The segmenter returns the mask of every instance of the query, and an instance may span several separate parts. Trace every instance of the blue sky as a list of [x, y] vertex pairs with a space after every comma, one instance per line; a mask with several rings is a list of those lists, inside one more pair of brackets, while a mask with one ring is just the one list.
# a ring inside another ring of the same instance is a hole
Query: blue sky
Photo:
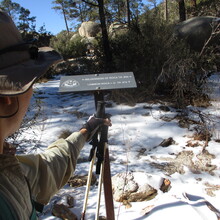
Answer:
[[[11, 1], [16, 2], [18, 3], [23, 7], [30, 10], [31, 14], [31, 16], [36, 16], [36, 30], [38, 31], [40, 26], [45, 25], [46, 30], [52, 33], [52, 34], [56, 34], [63, 30], [66, 30], [64, 21], [63, 16], [53, 9], [52, 10], [53, 5], [52, 4], [52, 0], [13, 0]], [[145, 1], [147, 0], [143, 0]]]
[[17, 0], [13, 1], [18, 3], [23, 7], [30, 10], [31, 14], [31, 16], [36, 16], [36, 26], [37, 24], [36, 30], [38, 30], [40, 26], [44, 25], [45, 23], [46, 30], [51, 32], [52, 34], [56, 34], [63, 30], [65, 30], [65, 25], [64, 20], [61, 14], [60, 14], [53, 9], [52, 10], [53, 5], [52, 4], [52, 0]]

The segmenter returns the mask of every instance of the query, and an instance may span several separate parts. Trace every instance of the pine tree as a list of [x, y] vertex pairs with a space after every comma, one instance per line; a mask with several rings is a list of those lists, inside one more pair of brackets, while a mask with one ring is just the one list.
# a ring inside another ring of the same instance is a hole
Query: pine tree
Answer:
[[78, 15], [77, 11], [75, 7], [76, 5], [76, 1], [68, 0], [55, 0], [52, 2], [55, 6], [51, 8], [57, 11], [60, 11], [63, 16], [67, 32], [69, 35], [70, 30], [69, 29], [68, 22], [66, 21], [73, 19], [74, 17], [78, 17]]
[[12, 18], [15, 23], [17, 19], [17, 16], [19, 13], [21, 6], [17, 3], [13, 2], [10, 0], [4, 0], [0, 2], [0, 8], [8, 13]]
[[20, 31], [21, 31], [23, 35], [25, 35], [29, 32], [35, 32], [36, 22], [36, 17], [34, 16], [31, 17], [30, 15], [30, 11], [29, 10], [24, 8], [25, 7], [21, 7], [19, 13], [19, 21], [17, 26]]

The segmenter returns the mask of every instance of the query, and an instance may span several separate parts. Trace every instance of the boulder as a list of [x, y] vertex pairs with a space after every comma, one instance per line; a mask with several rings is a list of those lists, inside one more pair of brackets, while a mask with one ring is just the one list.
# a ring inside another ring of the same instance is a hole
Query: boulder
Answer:
[[170, 137], [168, 138], [163, 140], [159, 145], [159, 146], [166, 147], [167, 147], [176, 143], [173, 139], [174, 138]]
[[[78, 35], [82, 38], [81, 41], [82, 43], [86, 45], [87, 49], [87, 55], [92, 55], [94, 53], [95, 45], [99, 44], [98, 43], [96, 39], [97, 35], [101, 32], [101, 29], [100, 24], [92, 21], [87, 21], [89, 22], [83, 22], [80, 27], [78, 31]], [[73, 38], [73, 39], [77, 37], [75, 36], [71, 37]]]
[[187, 20], [178, 24], [175, 28], [174, 32], [177, 37], [181, 39], [186, 39], [192, 50], [201, 51], [205, 43], [210, 37], [212, 33], [212, 32], [217, 26], [220, 22], [220, 18], [209, 16], [202, 16], [200, 17], [194, 17]]
[[100, 24], [97, 23], [92, 21], [87, 21], [89, 22], [83, 22], [80, 27], [78, 31], [80, 36], [83, 37], [89, 38], [90, 37], [96, 37], [99, 32], [101, 31]]
[[76, 33], [74, 34], [73, 35], [70, 40], [71, 41], [75, 41], [80, 38], [82, 37], [78, 34], [80, 33]]
[[123, 34], [127, 32], [128, 28], [127, 24], [119, 23], [120, 22], [116, 22], [112, 23], [109, 27], [109, 33], [110, 37], [115, 37], [115, 36]]
[[87, 56], [89, 55], [93, 55], [95, 50], [95, 48], [98, 43], [98, 42], [95, 37], [88, 37], [86, 38], [82, 38], [81, 41], [84, 45], [86, 45], [87, 50], [86, 52]]
[[52, 214], [57, 217], [61, 219], [70, 220], [77, 220], [77, 216], [73, 213], [71, 211], [68, 207], [63, 204], [55, 204], [52, 209]]
[[[72, 177], [71, 177], [69, 181], [68, 180], [68, 184], [72, 187], [79, 187], [83, 186], [87, 184], [88, 175], [76, 175]], [[97, 181], [96, 175], [94, 174], [92, 174], [91, 185], [94, 185]]]
[[125, 200], [129, 202], [136, 202], [140, 201], [149, 200], [155, 197], [156, 195], [158, 190], [162, 190], [164, 192], [168, 189], [170, 185], [170, 181], [158, 176], [154, 176], [143, 172], [128, 172], [126, 173], [119, 173], [112, 177], [113, 196], [114, 200], [118, 202], [122, 202]]

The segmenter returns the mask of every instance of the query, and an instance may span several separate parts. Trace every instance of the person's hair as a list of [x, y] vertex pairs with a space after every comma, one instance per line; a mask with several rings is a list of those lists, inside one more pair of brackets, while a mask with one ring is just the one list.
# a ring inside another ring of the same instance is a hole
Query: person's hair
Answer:
[[1, 90], [16, 91], [20, 90], [21, 89], [21, 85], [18, 84], [20, 83], [16, 83], [16, 84], [10, 81], [5, 77], [4, 76], [0, 76], [0, 92], [1, 94]]

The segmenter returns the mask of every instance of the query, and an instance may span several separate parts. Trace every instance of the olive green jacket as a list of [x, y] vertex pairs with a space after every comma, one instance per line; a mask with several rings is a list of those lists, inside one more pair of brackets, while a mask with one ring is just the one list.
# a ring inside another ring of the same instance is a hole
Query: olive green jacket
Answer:
[[26, 179], [28, 179], [31, 190], [32, 196], [36, 202], [43, 204], [47, 204], [52, 196], [62, 187], [66, 184], [75, 169], [78, 156], [85, 143], [85, 138], [80, 132], [75, 132], [66, 139], [60, 139], [49, 146], [46, 151], [40, 154], [20, 155], [15, 156], [0, 154], [0, 193], [8, 202], [20, 220], [28, 220], [32, 212], [32, 207], [28, 185]]

